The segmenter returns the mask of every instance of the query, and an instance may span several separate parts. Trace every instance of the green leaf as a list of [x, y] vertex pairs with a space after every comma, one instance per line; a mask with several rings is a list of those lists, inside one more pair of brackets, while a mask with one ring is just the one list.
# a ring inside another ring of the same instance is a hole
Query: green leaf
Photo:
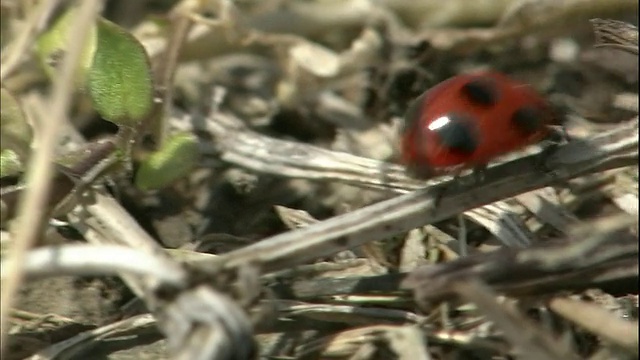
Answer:
[[[134, 127], [150, 113], [153, 105], [153, 83], [149, 59], [142, 45], [126, 30], [107, 20], [101, 18], [92, 26], [74, 79], [79, 90], [87, 90], [97, 112], [105, 119], [121, 126]], [[58, 19], [50, 29], [37, 39], [37, 51], [43, 67], [49, 76], [54, 75], [68, 45], [69, 31], [73, 23], [77, 9], [72, 7]]]
[[27, 121], [23, 111], [18, 101], [3, 87], [0, 91], [0, 102], [3, 106], [0, 106], [0, 150], [10, 149], [17, 153], [24, 156], [30, 152], [30, 145], [33, 135], [31, 127]]
[[5, 149], [0, 152], [0, 177], [3, 177], [17, 175], [21, 173], [23, 169], [23, 164], [16, 152], [9, 149]]
[[115, 24], [101, 18], [97, 25], [97, 39], [96, 48], [91, 66], [88, 75], [88, 89], [96, 110], [105, 119], [121, 126], [134, 127], [148, 115], [153, 105], [153, 84], [149, 60], [143, 46], [129, 33]]
[[192, 133], [178, 133], [168, 139], [163, 148], [149, 156], [141, 165], [136, 174], [135, 184], [139, 189], [146, 190], [157, 189], [165, 187], [180, 178], [190, 173], [193, 168], [199, 163], [199, 148], [197, 139]]

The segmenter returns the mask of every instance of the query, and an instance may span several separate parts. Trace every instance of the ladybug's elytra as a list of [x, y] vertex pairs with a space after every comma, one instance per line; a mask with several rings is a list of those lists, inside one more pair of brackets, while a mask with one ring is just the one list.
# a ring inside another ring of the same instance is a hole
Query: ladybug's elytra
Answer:
[[500, 73], [488, 72], [483, 73], [458, 75], [442, 82], [420, 95], [410, 107], [405, 116], [405, 126], [402, 141], [402, 160], [412, 174], [419, 177], [426, 178], [446, 172], [451, 169], [470, 168], [481, 168], [494, 158], [538, 142], [549, 136], [552, 130], [550, 125], [557, 125], [559, 121], [551, 105], [531, 87], [517, 82]]

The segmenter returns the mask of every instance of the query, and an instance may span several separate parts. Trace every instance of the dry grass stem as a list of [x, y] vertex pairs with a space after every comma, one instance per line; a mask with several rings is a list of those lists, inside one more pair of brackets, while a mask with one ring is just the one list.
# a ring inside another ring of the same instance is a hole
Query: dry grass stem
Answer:
[[79, 9], [69, 41], [71, 45], [65, 55], [62, 63], [60, 76], [56, 79], [50, 99], [51, 116], [36, 132], [38, 146], [29, 163], [26, 175], [27, 186], [30, 190], [19, 200], [17, 221], [14, 225], [15, 239], [6, 269], [13, 275], [3, 281], [0, 317], [0, 331], [2, 338], [1, 344], [7, 344], [4, 340], [7, 332], [6, 325], [9, 310], [13, 304], [16, 292], [22, 277], [22, 258], [31, 246], [42, 227], [45, 215], [43, 211], [46, 207], [51, 177], [53, 173], [53, 164], [55, 149], [58, 139], [59, 130], [67, 119], [66, 115], [71, 101], [73, 75], [77, 65], [88, 30], [101, 9], [102, 2], [97, 0], [84, 1]]

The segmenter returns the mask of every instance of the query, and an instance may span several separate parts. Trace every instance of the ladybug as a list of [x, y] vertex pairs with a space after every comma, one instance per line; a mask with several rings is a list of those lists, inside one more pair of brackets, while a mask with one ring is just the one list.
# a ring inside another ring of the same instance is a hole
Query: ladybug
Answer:
[[476, 170], [485, 168], [488, 162], [497, 157], [538, 142], [550, 136], [553, 131], [551, 125], [559, 125], [559, 119], [551, 104], [532, 88], [516, 81], [500, 73], [487, 72], [482, 73], [458, 75], [440, 83], [420, 95], [410, 106], [406, 114], [401, 147], [402, 160], [412, 175], [421, 178], [427, 178], [457, 170], [472, 168]]

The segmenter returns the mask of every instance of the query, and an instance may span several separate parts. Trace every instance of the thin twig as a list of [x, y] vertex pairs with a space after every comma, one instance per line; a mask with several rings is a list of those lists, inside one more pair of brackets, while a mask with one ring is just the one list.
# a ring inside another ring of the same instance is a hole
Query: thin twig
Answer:
[[26, 175], [26, 182], [30, 190], [20, 200], [18, 207], [18, 215], [13, 228], [16, 234], [11, 256], [8, 260], [7, 269], [14, 275], [5, 280], [3, 285], [0, 304], [0, 320], [1, 344], [5, 345], [6, 326], [9, 310], [15, 299], [15, 294], [22, 278], [22, 259], [40, 231], [50, 187], [50, 180], [54, 171], [53, 161], [58, 138], [58, 133], [66, 119], [66, 115], [70, 104], [73, 82], [73, 77], [90, 28], [101, 9], [102, 1], [96, 0], [82, 2], [70, 32], [69, 46], [64, 58], [60, 75], [56, 78], [50, 102], [51, 117], [41, 124], [41, 128], [38, 132], [38, 147], [29, 163]]
[[171, 33], [164, 56], [158, 59], [154, 69], [157, 74], [160, 74], [159, 80], [162, 97], [162, 110], [158, 116], [152, 118], [152, 127], [151, 131], [153, 135], [158, 148], [162, 148], [167, 140], [168, 128], [168, 118], [165, 114], [169, 114], [173, 105], [174, 85], [174, 80], [178, 65], [180, 51], [185, 42], [188, 33], [192, 25], [192, 20], [182, 12], [175, 11], [170, 14], [171, 24]]

